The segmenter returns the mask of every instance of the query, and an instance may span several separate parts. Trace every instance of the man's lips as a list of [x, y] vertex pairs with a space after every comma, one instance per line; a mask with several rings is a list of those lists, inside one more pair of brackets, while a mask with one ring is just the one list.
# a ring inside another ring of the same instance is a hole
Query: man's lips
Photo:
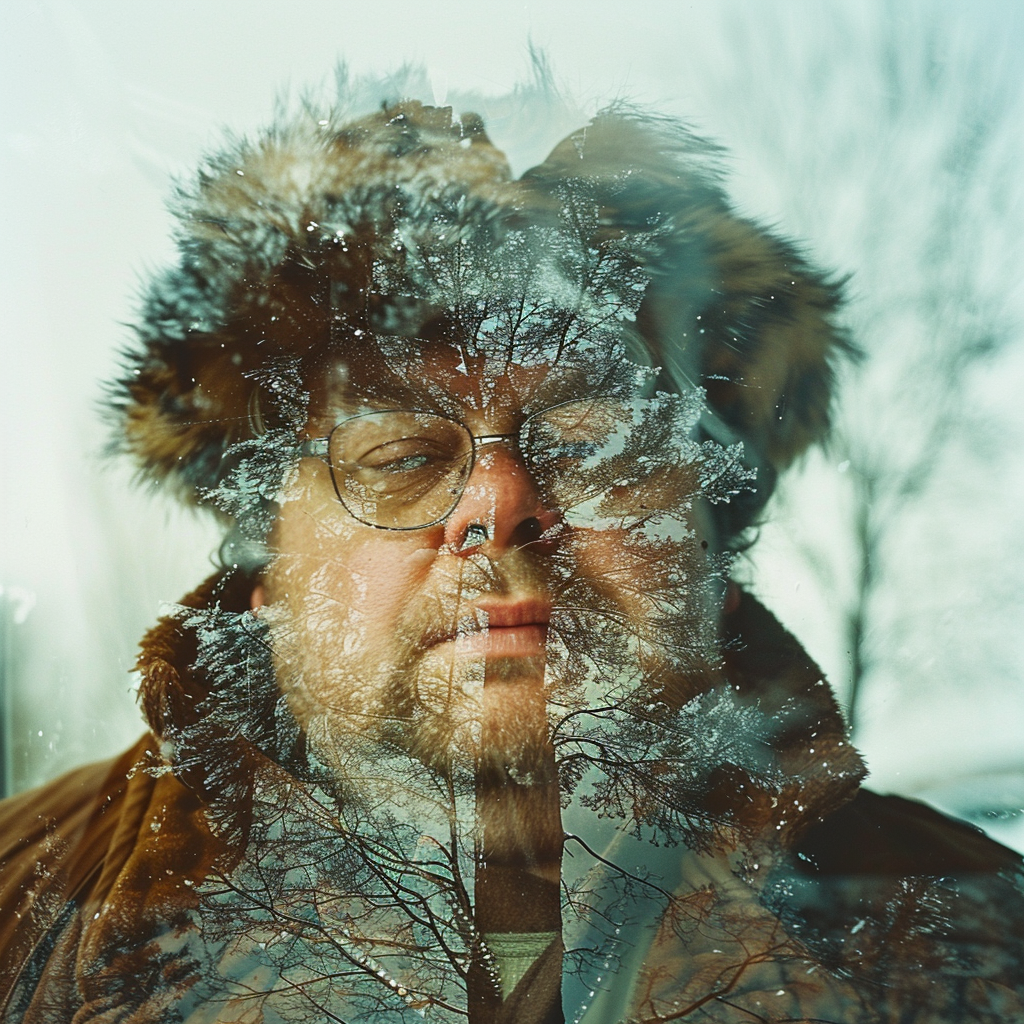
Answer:
[[543, 657], [546, 651], [547, 625], [533, 624], [524, 624], [519, 626], [501, 627], [489, 627], [484, 630], [459, 635], [455, 642], [456, 653], [461, 656], [480, 656], [491, 658]]
[[440, 643], [454, 641], [457, 654], [463, 656], [506, 658], [544, 656], [551, 611], [550, 601], [539, 598], [513, 599], [484, 598], [475, 602], [472, 616], [461, 622], [456, 630], [439, 639]]

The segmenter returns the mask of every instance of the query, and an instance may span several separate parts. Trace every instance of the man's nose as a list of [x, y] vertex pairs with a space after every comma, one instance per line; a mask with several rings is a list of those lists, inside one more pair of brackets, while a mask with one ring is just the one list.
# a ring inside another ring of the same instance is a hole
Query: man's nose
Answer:
[[561, 522], [561, 513], [543, 504], [535, 481], [514, 447], [504, 443], [491, 443], [479, 448], [471, 475], [457, 506], [445, 523], [445, 542], [453, 552], [468, 554], [482, 549], [489, 554], [499, 554], [511, 548], [532, 545], [543, 551], [555, 544], [554, 537], [544, 535]]

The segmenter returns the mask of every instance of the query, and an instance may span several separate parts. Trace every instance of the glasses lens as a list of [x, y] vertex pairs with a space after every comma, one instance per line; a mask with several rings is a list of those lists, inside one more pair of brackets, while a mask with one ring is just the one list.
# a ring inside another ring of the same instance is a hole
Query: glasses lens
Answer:
[[532, 468], [550, 473], [571, 473], [580, 471], [586, 464], [611, 455], [621, 449], [621, 434], [630, 423], [630, 409], [625, 403], [607, 399], [592, 399], [565, 403], [545, 410], [532, 416], [524, 425], [522, 433], [523, 445], [528, 454]]
[[354, 517], [370, 525], [391, 529], [412, 529], [429, 525], [445, 517], [453, 509], [465, 485], [472, 464], [472, 439], [465, 426], [437, 414], [403, 411], [387, 411], [354, 416], [338, 425], [330, 435], [328, 451], [333, 479], [340, 500]]
[[616, 481], [622, 469], [620, 456], [631, 424], [630, 404], [611, 399], [597, 398], [565, 403], [544, 410], [530, 417], [523, 426], [521, 433], [523, 451], [544, 503], [564, 511], [579, 510], [595, 499]]

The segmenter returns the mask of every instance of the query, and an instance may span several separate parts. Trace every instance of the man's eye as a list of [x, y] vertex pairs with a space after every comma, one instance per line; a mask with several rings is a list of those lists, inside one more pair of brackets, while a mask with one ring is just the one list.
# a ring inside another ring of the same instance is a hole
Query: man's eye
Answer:
[[629, 408], [618, 402], [596, 399], [564, 403], [534, 415], [525, 423], [524, 432], [540, 451], [557, 450], [559, 457], [584, 459], [596, 454], [609, 438], [630, 424]]
[[377, 472], [393, 474], [413, 472], [425, 468], [431, 461], [425, 454], [417, 454], [380, 462], [363, 462], [363, 468], [368, 468]]
[[544, 444], [531, 449], [527, 457], [529, 465], [537, 470], [544, 471], [560, 470], [565, 471], [574, 470], [587, 460], [595, 455], [599, 447], [594, 441], [567, 441], [556, 438], [544, 438]]
[[389, 442], [374, 448], [359, 457], [355, 462], [355, 468], [359, 471], [387, 475], [397, 475], [423, 472], [429, 470], [441, 471], [451, 462], [451, 454], [432, 443], [418, 439], [404, 439], [398, 442]]
[[588, 458], [596, 452], [599, 446], [597, 442], [592, 440], [563, 440], [555, 442], [551, 449], [551, 454], [556, 458], [582, 460]]

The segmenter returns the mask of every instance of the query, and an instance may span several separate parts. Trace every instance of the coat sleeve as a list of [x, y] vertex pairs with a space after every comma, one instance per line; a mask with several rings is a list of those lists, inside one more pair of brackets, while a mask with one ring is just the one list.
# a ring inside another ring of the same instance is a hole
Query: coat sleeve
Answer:
[[[79, 768], [43, 786], [0, 802], [0, 962], [6, 967], [0, 974], [0, 1020], [19, 1020], [35, 996], [35, 990], [44, 976], [56, 984], [57, 963], [48, 963], [79, 925], [76, 915], [85, 899], [116, 866], [111, 863], [112, 843], [125, 832], [125, 810], [139, 804], [139, 792], [153, 785], [150, 777], [132, 770], [154, 749], [155, 739], [149, 734], [118, 758]], [[73, 984], [74, 961], [68, 963], [62, 983]], [[130, 790], [136, 799], [127, 799]]]

